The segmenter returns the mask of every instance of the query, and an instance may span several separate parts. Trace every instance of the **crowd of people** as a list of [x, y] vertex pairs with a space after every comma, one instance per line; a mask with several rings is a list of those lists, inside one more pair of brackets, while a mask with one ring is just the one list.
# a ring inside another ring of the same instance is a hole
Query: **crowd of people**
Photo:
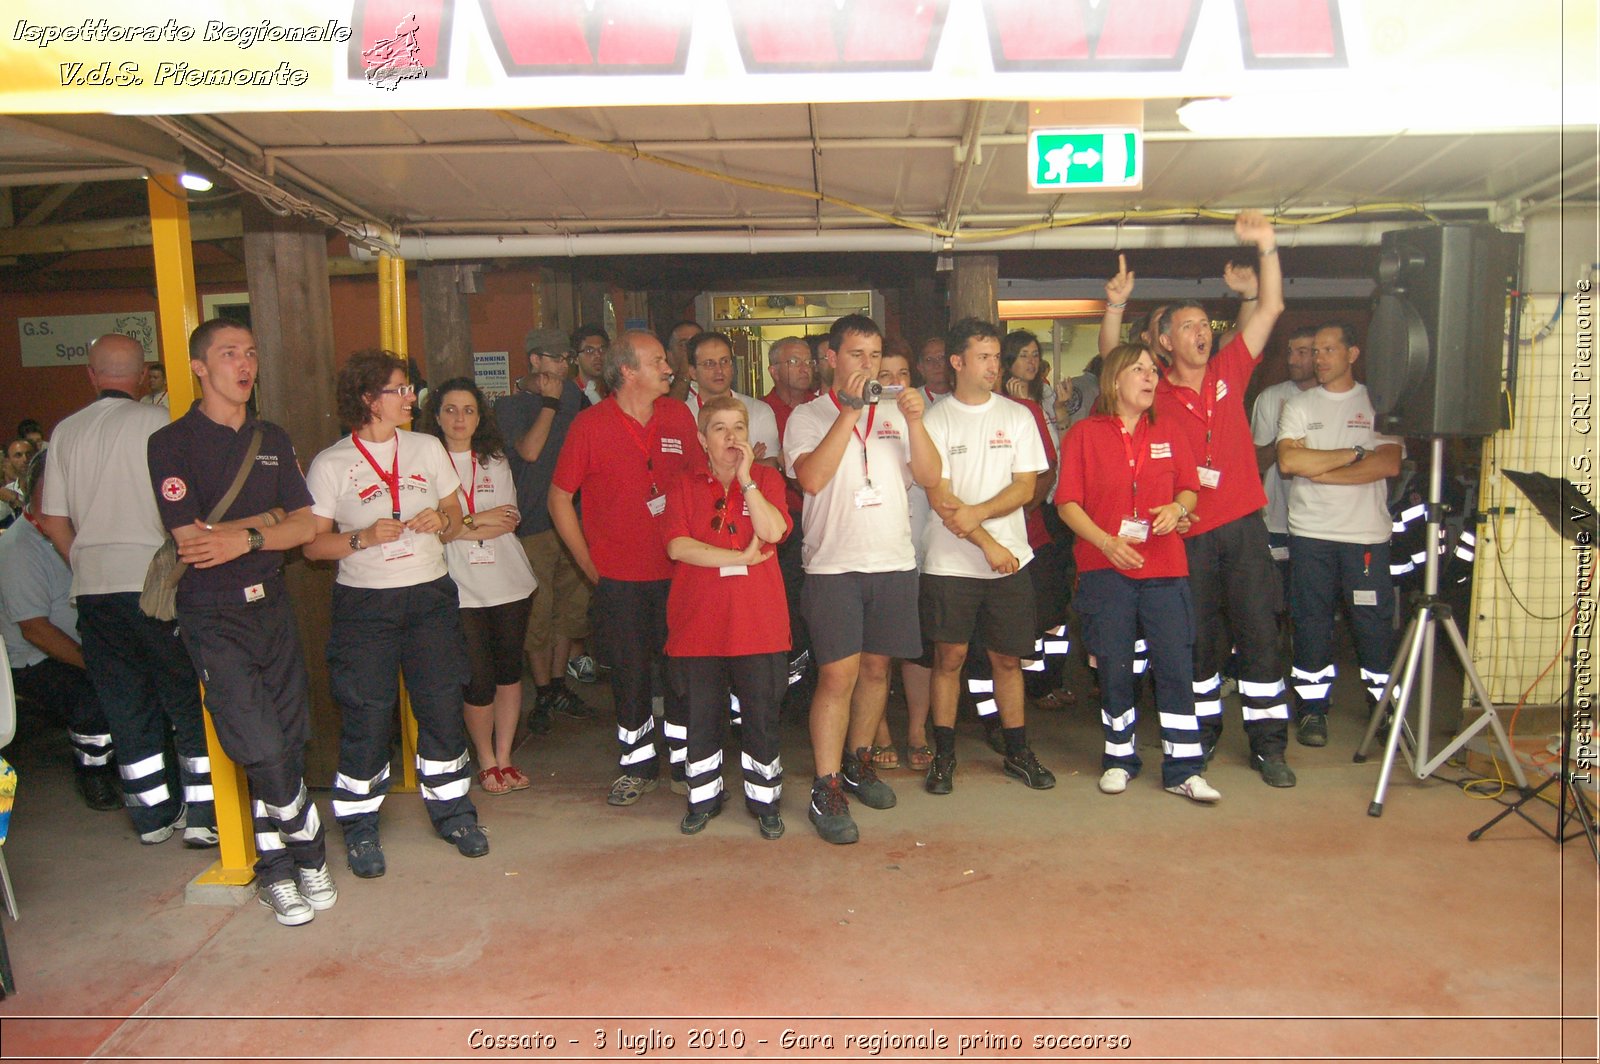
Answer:
[[[321, 817], [303, 778], [310, 723], [307, 672], [282, 571], [286, 551], [337, 565], [326, 666], [343, 722], [330, 804], [354, 876], [386, 874], [379, 814], [388, 789], [401, 677], [417, 726], [415, 767], [433, 830], [466, 858], [489, 852], [471, 790], [494, 796], [531, 787], [512, 755], [522, 721], [524, 667], [536, 685], [526, 727], [542, 735], [554, 714], [590, 719], [596, 712], [573, 688], [608, 668], [616, 718], [616, 773], [605, 800], [629, 807], [665, 779], [686, 800], [679, 830], [698, 834], [725, 806], [723, 757], [730, 721], [737, 725], [743, 799], [762, 839], [784, 835], [779, 717], [794, 680], [811, 677], [809, 821], [829, 844], [859, 839], [851, 801], [879, 811], [897, 803], [880, 771], [903, 764], [884, 712], [896, 662], [908, 706], [905, 759], [934, 796], [955, 791], [959, 706], [971, 702], [1005, 773], [1033, 791], [1057, 786], [1029, 742], [1027, 709], [1074, 705], [1063, 671], [1074, 617], [1097, 678], [1103, 741], [1099, 790], [1121, 794], [1143, 769], [1136, 739], [1141, 674], [1152, 676], [1165, 790], [1205, 805], [1222, 797], [1205, 775], [1223, 730], [1223, 661], [1232, 654], [1252, 765], [1270, 787], [1294, 787], [1287, 740], [1325, 744], [1335, 609], [1351, 617], [1364, 681], [1374, 701], [1386, 682], [1392, 618], [1384, 481], [1399, 472], [1401, 442], [1377, 435], [1372, 407], [1352, 370], [1360, 353], [1352, 329], [1336, 323], [1289, 337], [1289, 381], [1263, 393], [1251, 419], [1244, 398], [1284, 304], [1274, 229], [1249, 211], [1234, 226], [1254, 258], [1226, 275], [1242, 303], [1237, 328], [1218, 345], [1205, 307], [1187, 300], [1153, 308], [1142, 326], [1122, 326], [1136, 280], [1122, 257], [1108, 284], [1100, 356], [1084, 375], [1051, 383], [1037, 336], [968, 317], [914, 349], [859, 313], [839, 318], [824, 337], [780, 339], [765, 352], [772, 390], [759, 398], [734, 391], [735, 341], [686, 320], [663, 332], [535, 329], [525, 340], [526, 371], [493, 406], [468, 377], [437, 383], [414, 432], [418, 388], [405, 360], [380, 350], [354, 353], [339, 371], [335, 395], [346, 435], [301, 466], [286, 431], [257, 417], [250, 403], [261, 361], [250, 329], [218, 318], [195, 329], [188, 351], [200, 398], [177, 420], [147, 402], [144, 352], [129, 337], [103, 336], [88, 352], [95, 401], [57, 426], [45, 455], [20, 436], [6, 451], [7, 503], [25, 517], [0, 539], [0, 603], [17, 688], [66, 719], [84, 800], [99, 810], [126, 804], [142, 843], [217, 844], [198, 680], [222, 747], [250, 783], [260, 898], [284, 925], [304, 924], [337, 901]], [[171, 620], [140, 609], [147, 570], [168, 535], [182, 566]], [[1295, 633], [1291, 698], [1278, 655], [1284, 566]]]

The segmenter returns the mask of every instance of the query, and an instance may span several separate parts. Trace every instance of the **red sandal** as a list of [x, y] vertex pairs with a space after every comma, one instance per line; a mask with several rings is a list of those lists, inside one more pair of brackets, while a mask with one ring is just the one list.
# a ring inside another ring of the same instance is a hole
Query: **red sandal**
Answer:
[[502, 766], [498, 770], [502, 778], [508, 785], [509, 790], [516, 791], [531, 788], [531, 779], [514, 766]]
[[482, 789], [489, 794], [503, 794], [512, 789], [503, 776], [501, 770], [495, 766], [481, 770], [477, 775], [478, 781]]

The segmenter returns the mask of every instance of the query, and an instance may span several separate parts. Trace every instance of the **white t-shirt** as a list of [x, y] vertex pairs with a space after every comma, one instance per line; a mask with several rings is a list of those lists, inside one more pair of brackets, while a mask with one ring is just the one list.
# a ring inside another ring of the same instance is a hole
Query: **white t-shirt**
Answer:
[[[815, 494], [804, 494], [802, 562], [807, 574], [868, 573], [908, 571], [917, 568], [911, 537], [908, 502], [910, 447], [907, 427], [896, 405], [880, 404], [862, 410], [833, 477]], [[787, 422], [783, 452], [786, 474], [794, 480], [796, 460], [816, 450], [838, 417], [839, 408], [827, 392], [795, 409]]]
[[70, 560], [73, 573], [72, 595], [140, 592], [151, 559], [165, 538], [150, 481], [147, 459], [148, 437], [169, 423], [168, 411], [125, 398], [102, 398], [61, 422], [53, 433], [40, 507], [42, 513], [71, 519], [75, 534]]
[[[537, 582], [527, 556], [515, 534], [510, 532], [485, 541], [474, 539], [470, 530], [444, 546], [450, 574], [458, 586], [461, 607], [466, 608], [491, 607], [526, 598], [536, 590]], [[478, 463], [470, 452], [458, 454], [446, 452], [462, 485], [457, 493], [463, 514], [478, 513], [504, 505], [516, 506], [516, 490], [507, 460], [503, 457], [490, 459], [486, 464]], [[469, 504], [467, 493], [470, 484], [473, 493]]]
[[[316, 455], [305, 479], [314, 499], [313, 514], [333, 520], [341, 533], [363, 530], [382, 518], [392, 517], [392, 496], [383, 478], [347, 435]], [[425, 509], [435, 508], [461, 486], [443, 445], [433, 436], [398, 429], [393, 440], [381, 443], [361, 442], [385, 474], [393, 467], [398, 445], [400, 520], [409, 520]], [[398, 557], [403, 549], [391, 544], [388, 558], [382, 545], [369, 546], [340, 560], [336, 581], [346, 586], [374, 589], [405, 587], [432, 581], [447, 573], [444, 549], [436, 535], [408, 533], [400, 538], [409, 548], [409, 556]]]
[[[1288, 526], [1293, 535], [1345, 543], [1380, 543], [1389, 541], [1393, 525], [1387, 509], [1386, 479], [1358, 485], [1318, 484], [1303, 476], [1289, 479]], [[1403, 440], [1375, 433], [1375, 414], [1364, 385], [1357, 384], [1347, 392], [1330, 393], [1320, 386], [1290, 398], [1284, 405], [1278, 429], [1278, 439], [1303, 439], [1308, 448], [1330, 450], [1361, 446], [1371, 449], [1388, 444], [1403, 446]]]
[[[748, 438], [751, 445], [766, 444], [766, 449], [762, 458], [780, 459], [781, 445], [774, 411], [765, 401], [736, 392], [730, 392], [747, 408]], [[702, 398], [697, 388], [691, 388], [684, 401], [697, 425]]]
[[[941, 458], [941, 479], [949, 479], [954, 496], [966, 503], [979, 503], [994, 497], [1012, 483], [1014, 473], [1047, 471], [1048, 463], [1036, 422], [1027, 406], [991, 394], [982, 405], [969, 405], [957, 399], [940, 404], [926, 414], [923, 422]], [[928, 520], [926, 530], [925, 574], [989, 579], [1001, 576], [991, 569], [979, 547], [954, 535], [938, 520]], [[1033, 560], [1021, 507], [1006, 515], [984, 521], [982, 527], [1017, 558], [1019, 569]]]
[[[1294, 381], [1286, 380], [1265, 389], [1258, 395], [1252, 411], [1251, 430], [1254, 444], [1259, 447], [1273, 445], [1278, 437], [1279, 420], [1285, 402], [1302, 391]], [[1267, 530], [1272, 533], [1288, 534], [1288, 502], [1287, 489], [1274, 461], [1261, 477], [1268, 504], [1264, 511]]]

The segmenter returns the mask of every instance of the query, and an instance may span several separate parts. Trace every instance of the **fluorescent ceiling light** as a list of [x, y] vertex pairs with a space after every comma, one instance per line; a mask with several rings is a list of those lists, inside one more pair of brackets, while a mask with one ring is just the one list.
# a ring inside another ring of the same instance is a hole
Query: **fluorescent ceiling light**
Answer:
[[209, 178], [199, 173], [191, 171], [186, 171], [179, 175], [179, 183], [186, 189], [197, 192], [203, 192], [210, 191], [214, 186], [214, 182]]

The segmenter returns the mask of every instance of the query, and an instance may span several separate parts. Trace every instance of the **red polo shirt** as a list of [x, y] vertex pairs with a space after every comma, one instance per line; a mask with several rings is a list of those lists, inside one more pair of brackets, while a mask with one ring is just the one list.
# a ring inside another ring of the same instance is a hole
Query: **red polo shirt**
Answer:
[[[1124, 517], [1136, 515], [1148, 519], [1153, 509], [1171, 503], [1179, 490], [1199, 490], [1196, 466], [1185, 435], [1170, 419], [1158, 414], [1155, 426], [1143, 421], [1136, 436], [1129, 440], [1119, 418], [1111, 415], [1094, 415], [1074, 425], [1064, 440], [1055, 503], [1076, 502], [1102, 530], [1115, 535]], [[1140, 570], [1118, 570], [1128, 577], [1139, 579], [1188, 575], [1187, 553], [1178, 534], [1152, 535], [1144, 543], [1133, 545], [1146, 561]], [[1078, 536], [1073, 553], [1079, 572], [1113, 567], [1097, 544]], [[1129, 443], [1134, 444], [1134, 461], [1138, 466], [1138, 497], [1134, 498], [1134, 471], [1129, 464]]]
[[[730, 657], [789, 650], [791, 636], [782, 574], [775, 551], [743, 574], [723, 575], [721, 569], [674, 562], [667, 610], [668, 628], [667, 655], [677, 657]], [[670, 489], [661, 528], [663, 545], [677, 537], [689, 537], [715, 546], [742, 551], [754, 537], [747, 503], [736, 479], [726, 489], [705, 470], [680, 474]], [[784, 478], [775, 469], [757, 464], [752, 467], [753, 478], [763, 496], [785, 516], [785, 539], [794, 525], [784, 506]], [[714, 518], [720, 518], [717, 530], [710, 527]]]
[[[1195, 520], [1185, 537], [1201, 534], [1266, 507], [1266, 498], [1257, 466], [1254, 444], [1244, 401], [1249, 382], [1258, 364], [1241, 337], [1237, 336], [1210, 360], [1200, 392], [1176, 386], [1165, 374], [1157, 385], [1155, 407], [1159, 423], [1180, 427], [1198, 464], [1208, 465], [1222, 474], [1217, 489], [1200, 487]], [[1208, 440], [1207, 405], [1203, 397], [1212, 394]]]
[[659, 532], [660, 521], [650, 513], [651, 498], [662, 497], [682, 472], [705, 468], [707, 459], [698, 441], [696, 425], [685, 404], [669, 397], [657, 397], [650, 422], [643, 426], [625, 413], [613, 395], [577, 414], [564, 440], [552, 480], [553, 485], [571, 493], [583, 492], [582, 527], [596, 569], [603, 578], [624, 581], [668, 580], [673, 572]]
[[[1052, 441], [1041, 405], [1036, 401], [1029, 399], [1020, 399], [1002, 391], [998, 393], [1028, 408], [1034, 418], [1050, 468], [1055, 469], [1058, 463], [1058, 453]], [[1044, 513], [1043, 505], [1025, 514], [1028, 545], [1036, 550], [1050, 543], [1052, 539], [1045, 524]], [[1048, 476], [1048, 472], [1041, 472], [1040, 477]]]
[[[786, 428], [787, 422], [795, 407], [788, 404], [778, 396], [775, 388], [761, 398], [773, 410], [777, 424], [780, 443], [780, 451]], [[787, 486], [785, 501], [789, 514], [801, 514], [803, 507], [803, 496], [796, 485], [790, 482]], [[814, 391], [808, 396], [807, 401], [817, 396]], [[782, 460], [781, 453], [778, 457]]]

